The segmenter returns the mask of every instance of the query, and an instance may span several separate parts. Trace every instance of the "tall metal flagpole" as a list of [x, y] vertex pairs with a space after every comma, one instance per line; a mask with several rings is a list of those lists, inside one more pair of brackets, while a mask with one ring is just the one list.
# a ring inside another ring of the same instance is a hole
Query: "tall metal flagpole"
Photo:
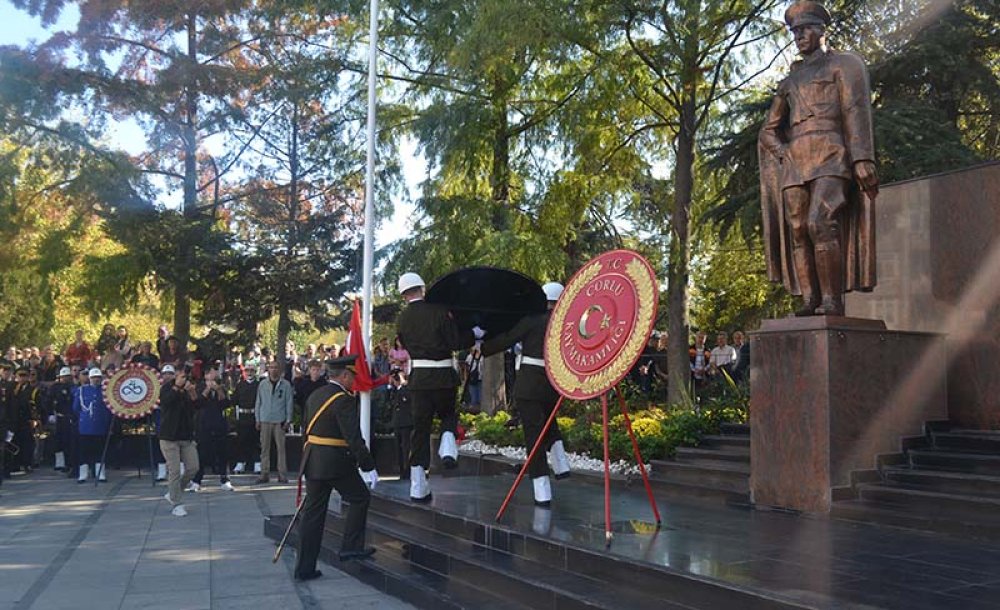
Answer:
[[[370, 344], [372, 312], [373, 252], [374, 230], [374, 176], [376, 133], [376, 87], [378, 19], [378, 0], [370, 0], [370, 30], [368, 78], [367, 152], [364, 223], [365, 231], [363, 250], [363, 291], [362, 314], [362, 338], [366, 353]], [[361, 432], [370, 448], [372, 444], [371, 429], [371, 392], [362, 392], [360, 398]]]

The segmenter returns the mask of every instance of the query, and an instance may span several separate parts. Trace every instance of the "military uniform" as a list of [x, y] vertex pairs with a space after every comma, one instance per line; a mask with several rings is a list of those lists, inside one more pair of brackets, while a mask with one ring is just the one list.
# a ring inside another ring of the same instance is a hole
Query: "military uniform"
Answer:
[[75, 472], [77, 464], [76, 456], [77, 452], [76, 441], [77, 423], [73, 408], [73, 383], [59, 381], [50, 387], [47, 397], [47, 415], [55, 417], [55, 438], [56, 442], [55, 451], [64, 455], [65, 462], [62, 466], [71, 472]]
[[316, 571], [316, 562], [320, 551], [330, 493], [334, 488], [349, 505], [344, 531], [341, 553], [360, 552], [364, 549], [364, 539], [370, 492], [359, 474], [358, 469], [368, 472], [374, 470], [375, 464], [361, 434], [359, 406], [356, 396], [337, 383], [332, 382], [312, 392], [306, 402], [307, 436], [302, 470], [306, 477], [306, 495], [303, 502], [299, 534], [298, 556], [295, 571], [296, 578], [310, 578]]
[[237, 463], [235, 472], [240, 473], [252, 469], [254, 463], [260, 461], [259, 434], [256, 428], [255, 411], [254, 412], [259, 383], [259, 378], [240, 380], [235, 387], [236, 419], [237, 446], [235, 459]]
[[[522, 358], [514, 386], [513, 398], [515, 407], [521, 419], [525, 435], [525, 444], [529, 451], [533, 447], [558, 400], [559, 396], [547, 377], [544, 365], [544, 339], [551, 312], [546, 312], [524, 317], [508, 332], [486, 339], [482, 347], [483, 354], [487, 356], [500, 352], [519, 341], [522, 345]], [[548, 451], [556, 443], [562, 440], [561, 433], [557, 423], [553, 422], [546, 434], [542, 447], [530, 464], [528, 472], [533, 479], [549, 474], [544, 451]], [[557, 472], [557, 477], [565, 473]]]
[[[788, 76], [780, 83], [759, 135], [762, 216], [768, 276], [773, 281], [783, 281], [791, 294], [802, 295], [806, 304], [796, 315], [828, 314], [843, 315], [842, 292], [853, 290], [869, 290], [875, 286], [874, 213], [871, 200], [877, 190], [877, 178], [867, 198], [854, 185], [858, 163], [873, 167], [875, 157], [870, 90], [866, 68], [860, 57], [851, 53], [837, 52], [819, 47], [794, 63]], [[796, 2], [786, 10], [785, 20], [791, 28], [825, 27], [831, 16], [821, 4], [807, 0]]]
[[411, 357], [412, 369], [408, 385], [413, 406], [414, 424], [410, 466], [428, 469], [430, 464], [430, 436], [433, 419], [435, 414], [441, 421], [443, 455], [447, 443], [453, 444], [458, 421], [456, 407], [456, 390], [460, 382], [458, 374], [453, 365], [452, 352], [468, 348], [474, 344], [475, 336], [471, 330], [462, 331], [446, 308], [419, 300], [410, 302], [399, 316], [397, 333]]
[[8, 405], [10, 411], [8, 416], [9, 426], [14, 435], [13, 442], [19, 447], [20, 451], [13, 462], [12, 466], [20, 466], [26, 473], [31, 470], [35, 447], [34, 423], [39, 419], [37, 409], [37, 401], [40, 391], [37, 386], [33, 386], [26, 382], [18, 382], [13, 387]]

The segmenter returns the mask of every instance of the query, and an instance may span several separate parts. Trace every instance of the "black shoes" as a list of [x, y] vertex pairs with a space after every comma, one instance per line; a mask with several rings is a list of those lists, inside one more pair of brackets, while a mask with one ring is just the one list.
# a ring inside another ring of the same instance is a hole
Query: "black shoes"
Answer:
[[442, 458], [442, 464], [445, 469], [451, 470], [457, 468], [457, 460], [449, 456]]
[[535, 500], [534, 503], [535, 506], [541, 508], [551, 508], [551, 501], [541, 501]]
[[304, 574], [296, 574], [295, 576], [296, 580], [303, 581], [307, 581], [311, 580], [316, 579], [322, 576], [322, 572], [318, 570], [312, 570], [314, 571]]
[[566, 472], [555, 474], [554, 477], [557, 480], [564, 480], [570, 478], [571, 474], [571, 471], [566, 471]]
[[361, 550], [349, 551], [341, 551], [338, 555], [339, 559], [343, 562], [355, 560], [362, 560], [370, 558], [376, 551], [376, 549], [372, 547], [367, 547]]
[[427, 495], [421, 498], [417, 498], [412, 496], [410, 498], [411, 502], [417, 503], [424, 504], [431, 502], [432, 498], [432, 493], [428, 493]]

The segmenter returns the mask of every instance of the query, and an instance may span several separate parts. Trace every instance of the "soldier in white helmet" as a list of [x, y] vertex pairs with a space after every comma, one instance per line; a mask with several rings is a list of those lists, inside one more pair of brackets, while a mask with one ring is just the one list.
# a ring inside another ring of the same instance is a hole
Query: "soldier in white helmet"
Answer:
[[403, 273], [398, 282], [399, 292], [407, 302], [407, 306], [400, 315], [398, 322], [398, 336], [411, 358], [412, 371], [408, 384], [413, 412], [414, 424], [409, 462], [411, 487], [410, 492], [411, 500], [419, 502], [430, 501], [431, 493], [426, 474], [430, 463], [430, 435], [434, 416], [440, 419], [442, 432], [439, 453], [446, 468], [454, 468], [457, 464], [457, 442], [455, 436], [458, 420], [456, 408], [456, 390], [459, 384], [459, 377], [453, 365], [452, 352], [467, 349], [483, 336], [483, 330], [464, 331], [459, 328], [452, 315], [445, 307], [426, 303], [424, 299], [424, 280], [415, 273]]
[[[545, 371], [544, 352], [544, 340], [550, 315], [563, 290], [562, 284], [552, 282], [542, 286], [548, 301], [547, 312], [525, 316], [508, 332], [490, 338], [483, 342], [482, 353], [486, 356], [500, 352], [521, 341], [522, 347], [522, 358], [514, 389], [514, 402], [521, 419], [528, 452], [534, 446], [559, 397], [549, 381]], [[550, 507], [552, 495], [545, 450], [551, 455], [556, 478], [561, 479], [570, 476], [570, 469], [558, 424], [554, 421], [544, 439], [542, 448], [529, 465], [528, 471], [533, 483], [535, 504], [542, 507]]]

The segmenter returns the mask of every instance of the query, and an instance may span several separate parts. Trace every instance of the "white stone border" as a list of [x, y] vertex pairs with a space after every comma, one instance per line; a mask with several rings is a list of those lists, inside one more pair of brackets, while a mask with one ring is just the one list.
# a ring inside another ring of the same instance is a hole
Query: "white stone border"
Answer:
[[[500, 447], [485, 444], [481, 441], [473, 439], [464, 442], [460, 445], [460, 449], [467, 452], [485, 454], [499, 455], [512, 460], [523, 462], [527, 456], [527, 450], [523, 447], [506, 446]], [[571, 452], [566, 452], [569, 463], [572, 470], [603, 472], [604, 467], [602, 459], [593, 458], [587, 453], [579, 454]], [[622, 475], [627, 477], [640, 476], [640, 472], [637, 465], [625, 460], [610, 462], [610, 470], [612, 474]], [[652, 468], [648, 463], [646, 466], [647, 472], [651, 472]], [[553, 465], [550, 459], [549, 464]]]

